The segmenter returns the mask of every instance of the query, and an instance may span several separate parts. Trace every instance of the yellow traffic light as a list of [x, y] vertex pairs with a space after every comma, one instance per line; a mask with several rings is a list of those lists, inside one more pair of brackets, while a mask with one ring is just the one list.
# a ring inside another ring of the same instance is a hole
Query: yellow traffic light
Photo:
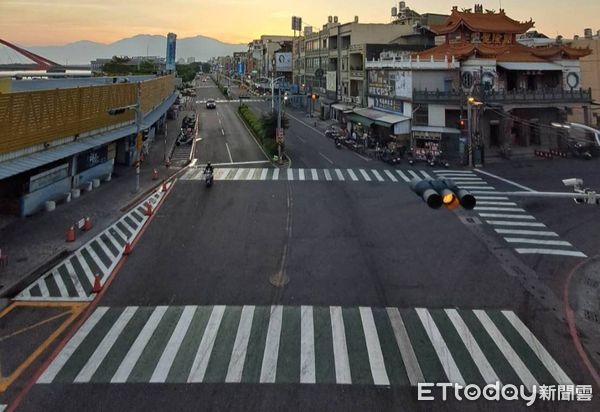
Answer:
[[444, 205], [450, 205], [455, 202], [456, 198], [455, 194], [452, 192], [448, 190], [444, 190], [443, 192], [443, 196], [442, 198]]

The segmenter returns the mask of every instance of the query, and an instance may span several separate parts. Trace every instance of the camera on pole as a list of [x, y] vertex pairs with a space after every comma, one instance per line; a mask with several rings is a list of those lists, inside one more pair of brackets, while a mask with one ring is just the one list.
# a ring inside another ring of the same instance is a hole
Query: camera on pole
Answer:
[[476, 199], [469, 191], [460, 188], [450, 179], [425, 179], [415, 178], [410, 183], [410, 187], [431, 209], [440, 209], [443, 205], [451, 209], [460, 205], [467, 210], [471, 210], [475, 208], [476, 204]]

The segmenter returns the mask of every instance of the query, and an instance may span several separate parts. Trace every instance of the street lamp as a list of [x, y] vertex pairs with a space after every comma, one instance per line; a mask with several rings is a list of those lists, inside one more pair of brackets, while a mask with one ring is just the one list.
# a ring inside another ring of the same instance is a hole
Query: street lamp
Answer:
[[468, 166], [471, 167], [473, 166], [473, 122], [474, 124], [473, 117], [472, 108], [474, 107], [478, 110], [480, 106], [482, 106], [484, 102], [478, 101], [474, 96], [470, 96], [467, 98], [468, 108], [467, 115], [468, 113], [467, 124], [468, 131], [467, 135], [468, 139], [467, 143], [468, 151]]
[[[275, 79], [272, 78], [271, 87], [271, 92], [272, 108], [272, 112], [273, 112], [275, 108], [274, 103], [274, 88], [275, 82], [277, 82], [281, 79], [285, 79], [285, 76], [281, 76]], [[279, 86], [278, 85], [278, 90], [280, 90]]]
[[136, 104], [120, 107], [109, 109], [108, 114], [112, 116], [122, 114], [127, 110], [131, 110], [135, 111], [136, 135], [136, 176], [135, 180], [134, 193], [138, 193], [140, 186], [140, 162], [142, 145], [141, 130], [141, 126], [143, 118], [143, 113], [141, 109], [141, 90], [140, 85], [138, 82], [137, 91]]

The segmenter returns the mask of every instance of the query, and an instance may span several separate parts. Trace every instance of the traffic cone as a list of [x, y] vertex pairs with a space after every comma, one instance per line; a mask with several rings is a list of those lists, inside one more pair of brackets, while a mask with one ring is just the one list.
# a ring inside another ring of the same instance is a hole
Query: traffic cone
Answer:
[[94, 277], [94, 283], [92, 291], [92, 293], [99, 293], [102, 289], [100, 278], [101, 277], [97, 274], [95, 274]]
[[152, 206], [149, 202], [147, 203], [146, 204], [146, 210], [145, 212], [146, 216], [151, 216], [153, 212], [152, 207]]
[[86, 217], [84, 222], [83, 229], [85, 231], [87, 231], [91, 229], [91, 219], [88, 217]]
[[67, 242], [74, 242], [75, 240], [75, 232], [74, 225], [71, 225], [68, 231], [67, 236]]
[[167, 184], [165, 179], [163, 179], [162, 187], [162, 191], [165, 192], [167, 192], [168, 188], [167, 189]]
[[130, 240], [128, 240], [125, 245], [125, 249], [124, 250], [123, 255], [128, 256], [131, 254], [132, 250], [131, 245], [129, 241]]
[[156, 168], [154, 168], [152, 174], [152, 180], [158, 180], [158, 172]]

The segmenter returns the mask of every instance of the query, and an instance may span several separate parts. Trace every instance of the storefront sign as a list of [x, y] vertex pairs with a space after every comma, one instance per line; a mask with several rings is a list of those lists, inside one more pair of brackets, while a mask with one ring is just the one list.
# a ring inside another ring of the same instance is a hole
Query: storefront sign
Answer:
[[380, 97], [373, 97], [373, 107], [386, 110], [395, 112], [403, 115], [403, 102], [392, 98]]
[[69, 167], [68, 163], [64, 164], [31, 177], [29, 184], [29, 193], [33, 192], [68, 177], [69, 173]]
[[106, 162], [108, 159], [108, 146], [103, 146], [77, 155], [77, 173], [80, 173], [102, 163]]
[[410, 71], [396, 70], [369, 70], [368, 75], [368, 90], [370, 95], [379, 96], [412, 99], [413, 88], [412, 85], [412, 75]]

